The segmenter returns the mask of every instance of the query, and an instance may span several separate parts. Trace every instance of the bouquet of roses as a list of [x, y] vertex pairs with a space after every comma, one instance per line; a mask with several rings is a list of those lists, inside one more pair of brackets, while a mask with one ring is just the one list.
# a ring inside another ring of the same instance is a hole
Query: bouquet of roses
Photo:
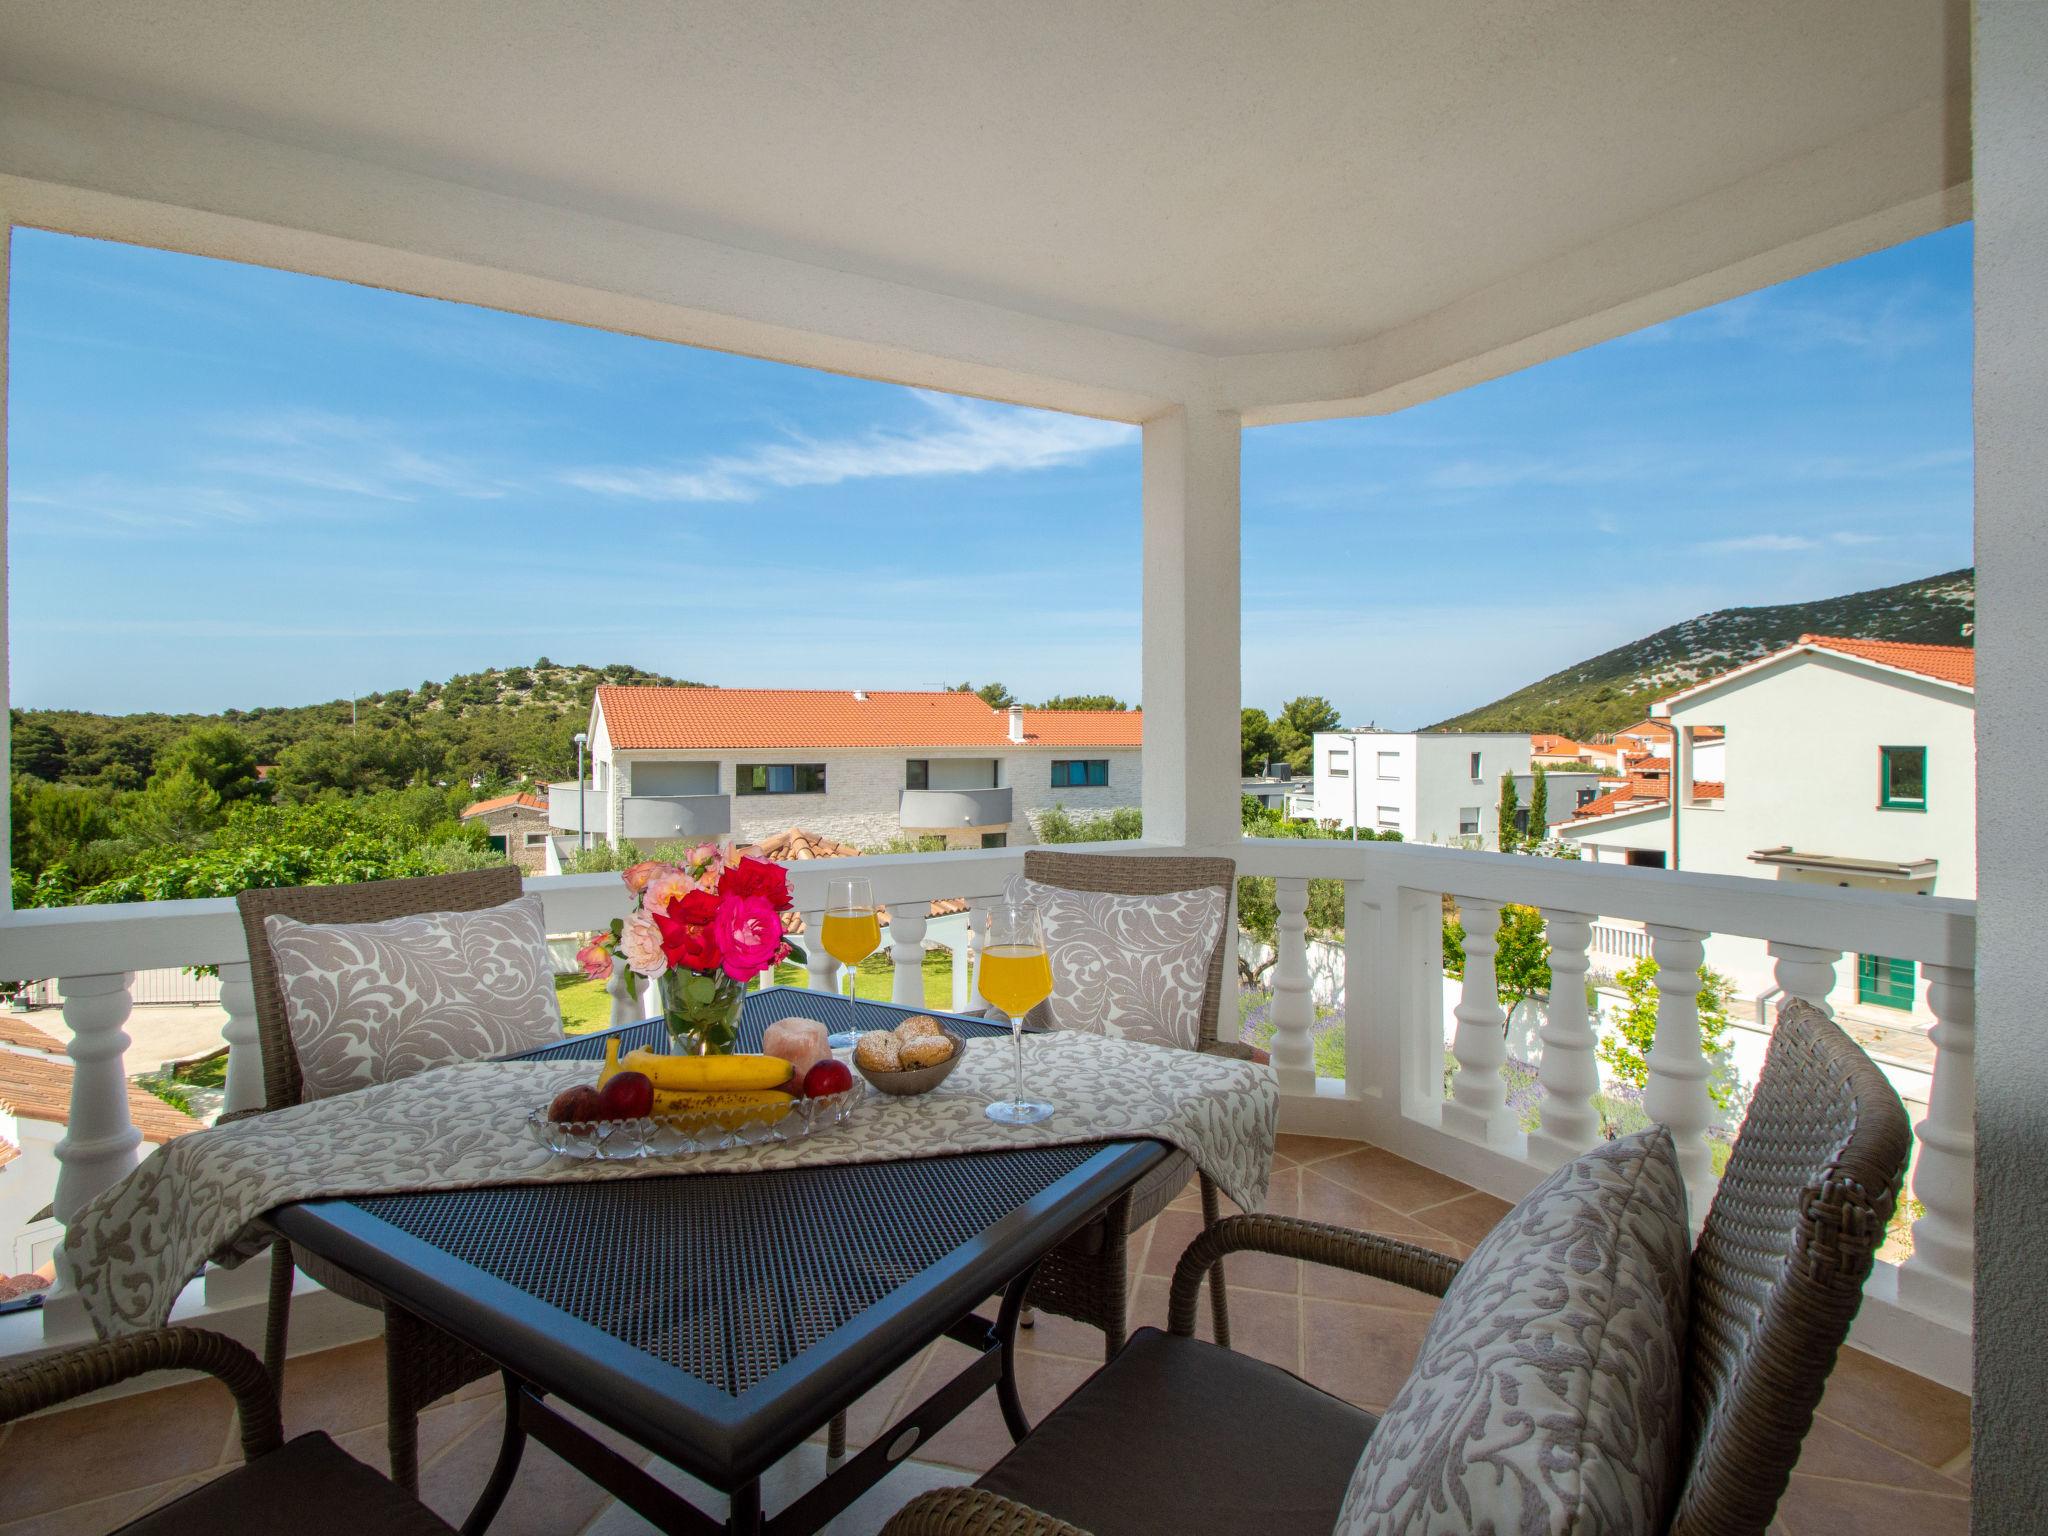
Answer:
[[644, 861], [626, 869], [622, 878], [635, 899], [634, 909], [579, 951], [578, 960], [590, 977], [609, 978], [615, 956], [623, 960], [630, 977], [652, 979], [659, 987], [673, 1049], [691, 1053], [720, 1053], [732, 1050], [745, 985], [782, 959], [805, 957], [784, 933], [783, 918], [792, 905], [786, 872], [777, 865], [745, 856], [729, 866], [713, 843], [694, 848], [682, 862]]

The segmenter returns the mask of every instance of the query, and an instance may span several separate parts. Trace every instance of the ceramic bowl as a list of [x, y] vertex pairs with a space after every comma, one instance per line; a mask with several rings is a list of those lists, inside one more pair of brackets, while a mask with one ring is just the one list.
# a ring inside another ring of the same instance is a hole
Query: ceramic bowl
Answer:
[[946, 1060], [933, 1066], [889, 1071], [870, 1070], [853, 1057], [853, 1064], [857, 1073], [880, 1092], [895, 1096], [914, 1096], [935, 1089], [957, 1067], [969, 1043], [967, 1039], [941, 1023], [941, 1031], [953, 1046], [953, 1054]]

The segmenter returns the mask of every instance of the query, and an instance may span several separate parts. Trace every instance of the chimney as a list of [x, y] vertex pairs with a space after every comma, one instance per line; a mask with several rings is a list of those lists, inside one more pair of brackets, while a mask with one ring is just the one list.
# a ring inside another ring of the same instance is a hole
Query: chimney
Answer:
[[1009, 708], [1008, 738], [1010, 742], [1020, 744], [1025, 741], [1024, 722], [1024, 710], [1022, 705], [1013, 704]]
[[852, 699], [856, 702], [867, 702], [867, 695], [864, 690], [854, 690], [852, 694]]

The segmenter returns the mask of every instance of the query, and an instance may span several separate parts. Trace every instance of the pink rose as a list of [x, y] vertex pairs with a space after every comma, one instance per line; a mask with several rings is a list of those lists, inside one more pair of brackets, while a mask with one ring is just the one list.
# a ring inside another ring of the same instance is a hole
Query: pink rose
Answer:
[[609, 979], [612, 969], [612, 955], [607, 935], [597, 935], [585, 946], [577, 951], [576, 958], [586, 976], [592, 979]]
[[723, 862], [718, 846], [712, 842], [706, 842], [693, 849], [688, 856], [687, 867], [701, 878], [708, 872]]
[[661, 861], [649, 860], [637, 863], [624, 871], [622, 878], [629, 891], [635, 895], [642, 895], [657, 872], [666, 867]]
[[721, 966], [731, 978], [745, 983], [774, 963], [784, 943], [780, 920], [771, 903], [757, 896], [729, 896], [723, 899], [710, 927], [721, 952]]
[[668, 911], [672, 903], [698, 887], [687, 873], [673, 865], [661, 864], [647, 885], [642, 898], [643, 908], [650, 913], [663, 913]]
[[658, 978], [669, 968], [661, 932], [652, 918], [643, 912], [636, 912], [625, 919], [619, 946], [629, 967], [635, 972], [650, 979]]

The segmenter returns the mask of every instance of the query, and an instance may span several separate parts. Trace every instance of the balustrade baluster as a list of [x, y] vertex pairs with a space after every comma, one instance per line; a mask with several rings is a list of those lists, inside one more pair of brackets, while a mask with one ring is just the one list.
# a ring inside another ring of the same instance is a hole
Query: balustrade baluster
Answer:
[[1669, 1129], [1676, 1145], [1679, 1165], [1687, 1184], [1695, 1227], [1703, 1221], [1714, 1181], [1706, 1133], [1716, 1114], [1708, 1089], [1712, 1068], [1704, 1052], [1698, 1009], [1699, 975], [1707, 933], [1652, 923], [1648, 926], [1657, 972], [1658, 1009], [1654, 1041], [1647, 1057], [1648, 1079], [1643, 1102], [1648, 1116]]
[[82, 1208], [137, 1164], [141, 1134], [131, 1121], [124, 1065], [130, 1039], [122, 1028], [130, 1015], [132, 972], [59, 978], [63, 1017], [73, 1036], [66, 1049], [74, 1065], [66, 1133], [54, 1149], [60, 1166], [53, 1203], [54, 1216], [67, 1225]]
[[1464, 932], [1465, 971], [1459, 1002], [1454, 1011], [1457, 1021], [1453, 1049], [1458, 1065], [1452, 1084], [1452, 1099], [1443, 1105], [1443, 1128], [1473, 1140], [1489, 1143], [1508, 1138], [1514, 1130], [1506, 1104], [1506, 1086], [1500, 1072], [1506, 1058], [1504, 1014], [1499, 1002], [1495, 963], [1496, 939], [1501, 913], [1500, 903], [1475, 898], [1457, 897]]
[[249, 962], [241, 961], [219, 964], [220, 1002], [227, 1016], [222, 1033], [228, 1048], [226, 1081], [222, 1109], [224, 1114], [264, 1108], [266, 1102], [261, 1039], [255, 1012], [255, 1002]]
[[964, 988], [960, 982], [959, 969], [956, 963], [956, 997], [963, 999], [956, 1005], [960, 1011], [980, 1011], [987, 1007], [978, 990], [978, 974], [980, 955], [989, 909], [999, 898], [991, 897], [970, 898], [967, 911], [968, 933], [966, 977]]
[[1305, 878], [1280, 877], [1276, 881], [1276, 960], [1273, 972], [1273, 996], [1271, 1015], [1275, 1028], [1270, 1053], [1281, 1093], [1314, 1095], [1316, 1074], [1313, 1055], [1314, 1006], [1307, 963], [1306, 911], [1309, 885]]
[[1837, 979], [1836, 966], [1842, 952], [1771, 941], [1768, 950], [1774, 961], [1774, 980], [1784, 996], [1808, 1002], [1832, 1018], [1833, 1010], [1829, 998]]
[[924, 941], [928, 920], [928, 903], [916, 899], [891, 903], [889, 932], [892, 967], [892, 1000], [899, 1006], [922, 1009], [925, 1005], [923, 969]]
[[1539, 1128], [1529, 1136], [1530, 1159], [1545, 1167], [1557, 1167], [1598, 1142], [1601, 1124], [1593, 1103], [1599, 1084], [1596, 1056], [1596, 1034], [1587, 1007], [1586, 984], [1593, 919], [1585, 914], [1544, 908], [1552, 975], [1546, 1022], [1540, 1032], [1542, 1048], [1538, 1079], [1542, 1091]]
[[839, 990], [838, 977], [838, 964], [823, 946], [823, 909], [803, 912], [808, 989], [823, 992], [835, 992]]
[[1960, 1327], [1970, 1323], [1973, 1270], [1974, 1168], [1974, 973], [1967, 968], [1925, 965], [1928, 1004], [1937, 1019], [1929, 1035], [1936, 1052], [1927, 1113], [1916, 1128], [1919, 1145], [1910, 1187], [1924, 1212], [1912, 1225], [1913, 1252], [1900, 1267], [1900, 1299], [1933, 1311]]

